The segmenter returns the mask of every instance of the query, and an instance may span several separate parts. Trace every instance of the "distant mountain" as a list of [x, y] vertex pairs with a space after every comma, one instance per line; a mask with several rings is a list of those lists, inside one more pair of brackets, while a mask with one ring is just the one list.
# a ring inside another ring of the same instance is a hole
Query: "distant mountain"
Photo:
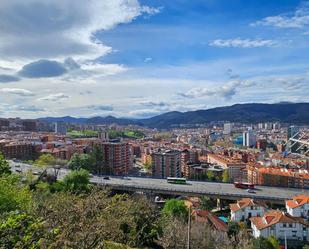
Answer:
[[63, 117], [49, 117], [39, 118], [38, 120], [42, 121], [51, 122], [57, 122], [61, 121], [69, 123], [77, 123], [82, 124], [87, 122], [88, 118], [77, 118], [69, 116], [65, 116]]
[[275, 104], [260, 104], [256, 103], [250, 104], [236, 104], [231, 106], [221, 107], [211, 109], [186, 112], [177, 112], [175, 111], [166, 113], [146, 119], [132, 119], [118, 118], [111, 116], [104, 117], [82, 118], [67, 117], [53, 118], [51, 117], [39, 119], [44, 120], [51, 122], [62, 121], [76, 123], [99, 124], [110, 124], [115, 123], [123, 125], [133, 124], [156, 128], [167, 128], [184, 124], [189, 125], [207, 123], [214, 121], [225, 121], [236, 122], [251, 123], [275, 121], [286, 123], [301, 124], [309, 124], [309, 103], [294, 103], [282, 102]]
[[93, 117], [86, 120], [86, 123], [91, 124], [110, 124], [115, 123], [121, 125], [127, 125], [132, 124], [139, 125], [143, 125], [143, 123], [138, 120], [130, 119], [120, 118], [112, 117], [114, 116], [101, 117], [97, 116], [99, 117]]

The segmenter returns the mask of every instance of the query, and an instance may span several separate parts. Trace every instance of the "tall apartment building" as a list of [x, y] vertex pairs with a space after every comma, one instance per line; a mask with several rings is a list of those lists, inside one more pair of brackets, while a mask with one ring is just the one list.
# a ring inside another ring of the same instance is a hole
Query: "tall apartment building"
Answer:
[[37, 121], [35, 120], [22, 120], [22, 126], [24, 131], [36, 131], [37, 129]]
[[[299, 127], [295, 126], [290, 126], [287, 131], [287, 139], [289, 140], [290, 138], [299, 139]], [[297, 148], [299, 148], [299, 143], [291, 141], [291, 142], [288, 143], [288, 148], [290, 152], [296, 152]]]
[[59, 121], [55, 123], [55, 133], [56, 133], [64, 135], [67, 133], [67, 127], [66, 123], [62, 121]]
[[103, 167], [105, 173], [116, 175], [127, 175], [129, 171], [133, 166], [133, 161], [132, 152], [129, 144], [127, 143], [115, 141], [116, 142], [110, 142], [102, 143], [103, 159], [104, 160]]
[[224, 135], [230, 135], [232, 131], [232, 123], [224, 123], [223, 132]]
[[181, 177], [181, 152], [177, 150], [159, 150], [158, 152], [154, 152], [152, 155], [152, 173], [154, 177], [162, 178], [173, 177]]
[[34, 148], [31, 143], [25, 142], [11, 141], [13, 142], [0, 142], [0, 152], [2, 152], [5, 157], [5, 158], [10, 159], [16, 158], [17, 159], [25, 160], [32, 159], [34, 151]]
[[198, 152], [194, 150], [190, 150], [186, 149], [181, 152], [181, 172], [184, 177], [189, 178], [190, 174], [190, 166], [188, 165], [196, 164], [199, 162], [198, 153]]
[[248, 147], [255, 147], [256, 145], [256, 136], [253, 131], [254, 130], [250, 129], [249, 130], [244, 132], [243, 135], [243, 146]]

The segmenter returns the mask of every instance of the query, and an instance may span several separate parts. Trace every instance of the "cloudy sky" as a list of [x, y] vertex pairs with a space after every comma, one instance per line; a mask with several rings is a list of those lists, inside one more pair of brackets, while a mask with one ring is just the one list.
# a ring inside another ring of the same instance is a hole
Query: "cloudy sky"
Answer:
[[257, 0], [61, 0], [0, 0], [0, 117], [21, 117], [28, 118], [69, 115], [83, 117], [113, 115], [119, 117], [131, 117], [138, 118], [147, 117], [170, 111], [186, 111], [240, 103], [260, 102], [273, 103], [282, 101], [309, 102], [309, 1], [285, 0], [279, 1]]

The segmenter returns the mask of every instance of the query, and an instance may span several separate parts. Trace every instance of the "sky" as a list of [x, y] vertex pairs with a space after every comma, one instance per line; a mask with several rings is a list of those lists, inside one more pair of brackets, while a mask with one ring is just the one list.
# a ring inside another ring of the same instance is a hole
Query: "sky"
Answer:
[[94, 0], [0, 0], [0, 117], [15, 117], [30, 118], [71, 115], [76, 117], [111, 116], [133, 118], [145, 118], [171, 111], [188, 111], [245, 103], [309, 102], [309, 1], [287, 0]]

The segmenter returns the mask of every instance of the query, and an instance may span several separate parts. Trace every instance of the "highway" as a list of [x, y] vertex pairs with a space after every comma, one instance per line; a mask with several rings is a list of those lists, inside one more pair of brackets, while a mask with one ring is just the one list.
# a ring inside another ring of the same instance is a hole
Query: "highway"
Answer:
[[115, 189], [127, 191], [137, 191], [148, 192], [156, 194], [168, 194], [194, 196], [203, 196], [203, 195], [215, 198], [233, 200], [237, 200], [241, 198], [248, 197], [260, 200], [273, 202], [276, 203], [282, 203], [284, 200], [289, 199], [296, 195], [301, 193], [309, 195], [309, 190], [287, 188], [283, 188], [260, 186], [256, 187], [255, 193], [249, 193], [243, 189], [235, 188], [233, 184], [218, 183], [212, 182], [204, 182], [188, 181], [186, 185], [172, 184], [169, 183], [164, 179], [141, 178], [137, 177], [122, 178], [118, 177], [112, 177], [108, 180], [95, 176], [91, 178], [91, 182]]
[[[89, 179], [92, 183], [100, 185], [103, 187], [108, 187], [116, 190], [131, 191], [139, 191], [148, 193], [159, 194], [181, 195], [188, 196], [203, 196], [203, 195], [215, 198], [231, 200], [237, 200], [241, 198], [248, 197], [259, 200], [268, 201], [275, 203], [283, 203], [284, 200], [289, 199], [296, 195], [301, 193], [309, 195], [309, 189], [280, 188], [276, 187], [256, 186], [255, 193], [249, 193], [243, 189], [235, 188], [233, 184], [210, 182], [206, 182], [188, 181], [186, 185], [173, 184], [167, 183], [166, 179], [159, 179], [135, 177], [118, 177], [110, 176], [108, 180], [103, 177], [97, 176], [93, 176]], [[31, 168], [33, 171], [37, 171], [32, 165], [10, 161], [9, 162], [13, 171], [19, 171], [24, 172]], [[66, 169], [61, 169], [58, 176], [60, 180], [70, 171]]]

